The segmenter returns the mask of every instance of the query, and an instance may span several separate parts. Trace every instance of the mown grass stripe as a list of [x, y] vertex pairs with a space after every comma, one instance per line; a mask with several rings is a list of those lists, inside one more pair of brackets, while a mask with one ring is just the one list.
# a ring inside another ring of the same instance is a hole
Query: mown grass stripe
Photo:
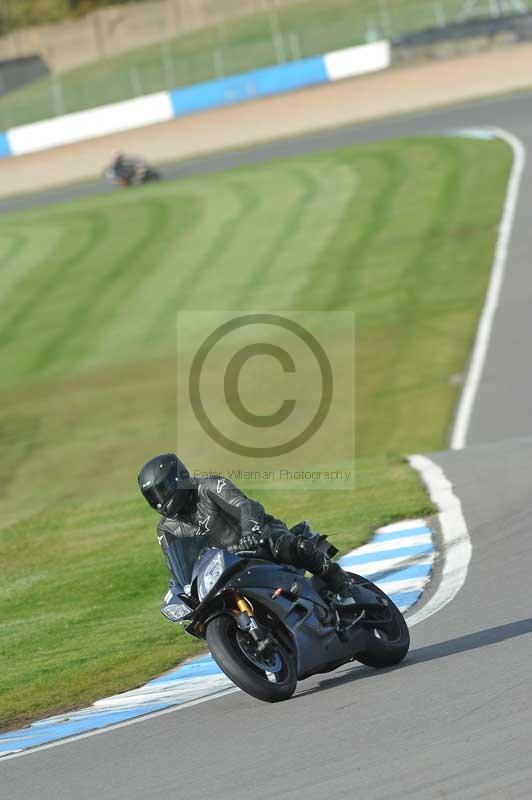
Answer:
[[283, 223], [273, 238], [269, 246], [255, 265], [247, 273], [247, 277], [235, 300], [235, 308], [248, 308], [253, 297], [257, 294], [257, 286], [268, 282], [268, 277], [276, 260], [303, 224], [305, 211], [317, 193], [317, 182], [307, 170], [290, 168], [286, 174], [292, 178], [301, 188], [300, 197], [296, 198]]
[[[259, 205], [259, 196], [253, 186], [241, 179], [232, 183], [231, 188], [234, 192], [239, 204], [237, 211], [226, 221], [214, 237], [203, 257], [195, 264], [190, 265], [190, 271], [185, 271], [178, 285], [175, 295], [168, 298], [157, 322], [157, 332], [165, 322], [172, 323], [175, 331], [176, 313], [190, 305], [194, 297], [201, 294], [201, 287], [211, 272], [217, 265], [220, 258], [226, 251], [232, 242], [238, 238], [249, 217], [253, 214]], [[153, 338], [156, 332], [154, 327], [148, 338]]]
[[[284, 302], [289, 301], [290, 307], [296, 307], [296, 300], [306, 283], [308, 273], [312, 265], [335, 238], [338, 226], [355, 194], [360, 190], [361, 182], [358, 170], [347, 164], [340, 163], [333, 159], [323, 164], [321, 160], [317, 163], [309, 162], [308, 170], [317, 182], [317, 189], [314, 197], [305, 210], [304, 217], [294, 234], [272, 263], [270, 271], [270, 287], [263, 286], [261, 293], [261, 308], [272, 308], [279, 303], [279, 286], [283, 287]], [[334, 196], [328, 191], [331, 185], [335, 187]]]
[[[63, 239], [59, 242], [56, 250], [62, 253], [49, 268], [42, 267], [39, 273], [30, 275], [21, 286], [16, 287], [17, 300], [12, 303], [9, 294], [4, 304], [12, 309], [12, 314], [3, 315], [2, 325], [0, 325], [0, 346], [4, 347], [18, 337], [26, 324], [35, 317], [44, 298], [48, 298], [67, 270], [76, 265], [78, 261], [85, 257], [106, 234], [108, 221], [101, 212], [95, 210], [70, 220], [76, 227], [79, 223], [82, 231], [73, 235], [71, 227], [65, 226]], [[74, 245], [69, 253], [70, 243], [73, 239]]]
[[[134, 290], [139, 269], [145, 267], [145, 258], [157, 245], [157, 235], [168, 223], [168, 210], [165, 202], [154, 200], [138, 204], [136, 210], [141, 211], [140, 218], [145, 224], [145, 230], [131, 230], [123, 243], [125, 247], [117, 258], [106, 261], [108, 269], [92, 271], [88, 262], [84, 272], [89, 276], [86, 294], [76, 298], [76, 302], [69, 307], [55, 336], [51, 337], [35, 358], [34, 368], [48, 364], [51, 360], [57, 363], [58, 357], [62, 350], [62, 360], [72, 352], [79, 363], [93, 347], [94, 340], [104, 332], [107, 319], [119, 313], [120, 304]], [[99, 244], [105, 249], [106, 242]], [[65, 338], [66, 345], [60, 346]]]

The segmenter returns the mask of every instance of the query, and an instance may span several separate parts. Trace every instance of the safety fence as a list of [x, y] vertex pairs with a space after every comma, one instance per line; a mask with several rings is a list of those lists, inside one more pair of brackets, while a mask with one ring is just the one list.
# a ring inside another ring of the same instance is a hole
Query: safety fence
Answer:
[[80, 20], [18, 30], [0, 40], [0, 59], [11, 59], [38, 53], [52, 72], [49, 76], [0, 98], [0, 130], [158, 92], [224, 78], [228, 76], [312, 57], [320, 54], [381, 40], [398, 41], [408, 34], [429, 29], [446, 30], [449, 26], [480, 18], [498, 20], [510, 16], [518, 17], [532, 9], [532, 0], [158, 0], [104, 8]]

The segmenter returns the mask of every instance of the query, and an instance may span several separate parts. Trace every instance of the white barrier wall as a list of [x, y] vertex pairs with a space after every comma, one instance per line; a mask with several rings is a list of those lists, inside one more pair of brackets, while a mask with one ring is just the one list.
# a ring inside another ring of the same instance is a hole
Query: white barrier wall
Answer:
[[325, 66], [329, 79], [333, 81], [386, 69], [391, 65], [391, 47], [389, 41], [380, 41], [369, 45], [354, 47], [330, 53], [324, 56]]
[[15, 156], [109, 134], [147, 125], [170, 120], [174, 116], [170, 97], [167, 91], [130, 100], [14, 128], [7, 132], [11, 153]]

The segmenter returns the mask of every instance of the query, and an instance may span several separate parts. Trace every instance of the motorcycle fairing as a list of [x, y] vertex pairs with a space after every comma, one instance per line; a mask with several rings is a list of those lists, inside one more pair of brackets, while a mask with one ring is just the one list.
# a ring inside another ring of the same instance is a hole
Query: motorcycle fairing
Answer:
[[[298, 678], [302, 679], [316, 673], [328, 671], [349, 660], [365, 648], [368, 634], [364, 629], [356, 626], [341, 640], [334, 625], [327, 621], [330, 611], [326, 602], [316, 590], [324, 585], [317, 579], [309, 579], [293, 567], [253, 558], [245, 558], [222, 550], [225, 570], [196, 610], [205, 625], [214, 617], [225, 611], [221, 596], [231, 590], [241, 593], [252, 603], [270, 612], [279, 619], [292, 642], [292, 651], [298, 655]], [[193, 580], [201, 581], [201, 575], [216, 552], [221, 551], [209, 550], [203, 554], [194, 568]], [[296, 580], [298, 585], [297, 594], [291, 591]], [[280, 588], [284, 591], [274, 598], [273, 593]], [[189, 632], [198, 635], [195, 624]]]

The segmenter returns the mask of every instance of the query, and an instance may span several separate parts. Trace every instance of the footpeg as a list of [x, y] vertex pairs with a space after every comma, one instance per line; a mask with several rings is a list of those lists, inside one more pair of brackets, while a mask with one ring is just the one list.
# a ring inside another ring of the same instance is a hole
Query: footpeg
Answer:
[[348, 624], [344, 624], [341, 620], [339, 620], [338, 633], [341, 638], [355, 625], [364, 618], [366, 613], [364, 608], [360, 613], [353, 618]]
[[350, 596], [345, 597], [340, 595], [336, 595], [335, 599], [335, 603], [337, 607], [342, 608], [350, 608], [356, 605], [356, 601], [355, 601], [354, 597]]

